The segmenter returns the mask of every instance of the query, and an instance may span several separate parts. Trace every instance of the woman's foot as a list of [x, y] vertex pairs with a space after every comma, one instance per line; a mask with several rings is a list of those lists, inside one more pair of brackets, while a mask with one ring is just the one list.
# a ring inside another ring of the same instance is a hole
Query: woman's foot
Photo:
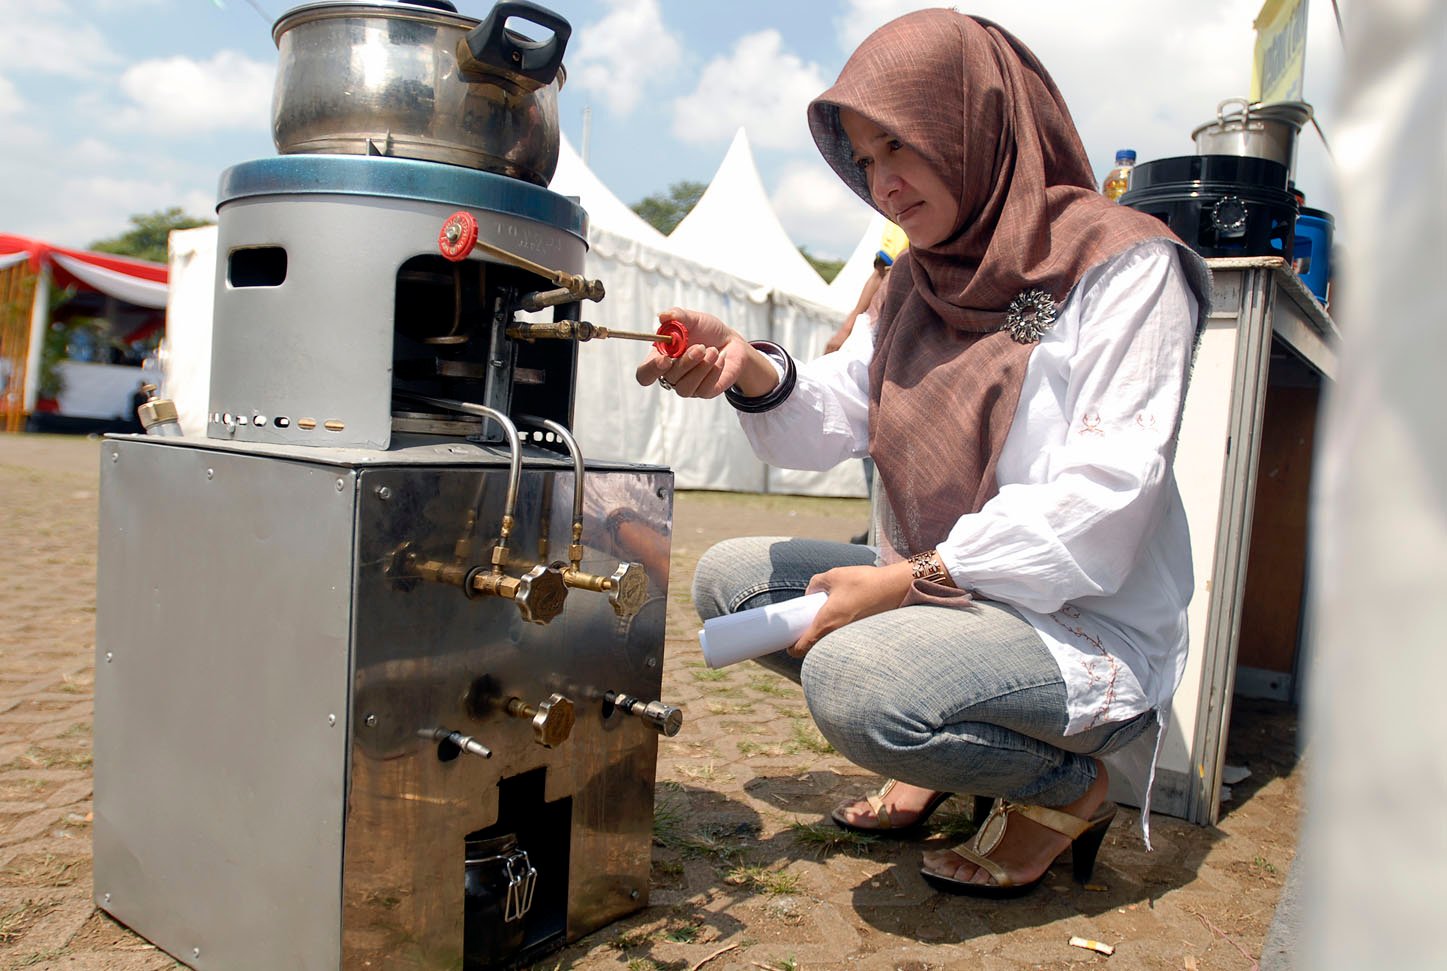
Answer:
[[[1037, 881], [1060, 855], [1072, 844], [1070, 838], [1019, 814], [1011, 814], [1003, 836], [998, 844], [988, 852], [988, 859], [1002, 868], [1012, 885], [1025, 886]], [[928, 873], [961, 883], [992, 884], [996, 881], [990, 873], [970, 862], [953, 850], [932, 850], [924, 853], [922, 869]], [[1097, 777], [1084, 795], [1066, 806], [1056, 807], [1059, 811], [1082, 820], [1090, 819], [1105, 802], [1109, 783], [1104, 764], [1096, 759]]]
[[862, 831], [891, 831], [912, 830], [921, 825], [950, 794], [907, 784], [892, 779], [887, 781], [877, 794], [839, 806], [832, 814], [833, 819], [844, 828]]

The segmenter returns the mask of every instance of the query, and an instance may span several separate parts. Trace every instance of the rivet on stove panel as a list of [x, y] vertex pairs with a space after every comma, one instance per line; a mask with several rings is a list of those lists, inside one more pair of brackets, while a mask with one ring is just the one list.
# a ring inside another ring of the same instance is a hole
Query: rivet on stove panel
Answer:
[[233, 424], [233, 416], [229, 413], [223, 413], [221, 419], [223, 424], [228, 426]]
[[252, 420], [254, 425], [257, 427], [265, 427], [268, 420], [266, 416], [262, 415], [255, 415]]
[[209, 481], [214, 478], [214, 469], [208, 468], [206, 471], [206, 477]]
[[277, 428], [287, 428], [290, 424], [290, 419], [284, 416], [278, 416], [274, 423]]
[[298, 427], [308, 430], [314, 429], [316, 426], [316, 420], [312, 418], [298, 418], [297, 423]]
[[248, 425], [249, 421], [247, 417], [239, 414], [236, 418], [236, 422], [238, 426], [243, 426]]
[[345, 427], [344, 422], [337, 420], [329, 420], [324, 423], [324, 428], [329, 431], [342, 431]]

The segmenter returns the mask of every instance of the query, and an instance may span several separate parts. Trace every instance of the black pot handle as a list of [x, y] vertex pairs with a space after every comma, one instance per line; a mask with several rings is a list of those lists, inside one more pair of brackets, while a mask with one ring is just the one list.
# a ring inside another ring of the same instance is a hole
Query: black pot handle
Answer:
[[[571, 26], [565, 18], [528, 0], [500, 0], [485, 19], [464, 37], [463, 42], [475, 61], [500, 73], [522, 77], [542, 86], [553, 83], [562, 64], [564, 52], [571, 33]], [[552, 32], [552, 37], [544, 42], [533, 41], [505, 28], [508, 19], [514, 17], [535, 24]]]

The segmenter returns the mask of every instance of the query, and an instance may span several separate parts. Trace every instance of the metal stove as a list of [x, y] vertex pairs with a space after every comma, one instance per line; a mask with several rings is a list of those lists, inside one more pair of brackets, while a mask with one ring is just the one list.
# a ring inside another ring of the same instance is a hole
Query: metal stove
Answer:
[[95, 888], [98, 905], [183, 962], [202, 969], [477, 969], [520, 965], [647, 904], [657, 736], [678, 731], [683, 714], [659, 700], [673, 477], [662, 468], [585, 460], [570, 431], [581, 338], [603, 335], [579, 322], [581, 300], [601, 297], [601, 284], [581, 279], [587, 215], [570, 200], [516, 179], [432, 161], [344, 155], [291, 155], [239, 164], [221, 177], [210, 419], [206, 437], [121, 436], [102, 445], [95, 722]]

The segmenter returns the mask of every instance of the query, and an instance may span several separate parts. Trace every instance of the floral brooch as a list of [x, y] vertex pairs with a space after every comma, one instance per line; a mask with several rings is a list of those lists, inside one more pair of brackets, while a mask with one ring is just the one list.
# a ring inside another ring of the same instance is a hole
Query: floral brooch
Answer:
[[1043, 290], [1033, 289], [1021, 293], [1012, 300], [1007, 309], [1005, 320], [1005, 327], [1016, 342], [1026, 344], [1037, 342], [1056, 320], [1056, 308], [1053, 298]]

